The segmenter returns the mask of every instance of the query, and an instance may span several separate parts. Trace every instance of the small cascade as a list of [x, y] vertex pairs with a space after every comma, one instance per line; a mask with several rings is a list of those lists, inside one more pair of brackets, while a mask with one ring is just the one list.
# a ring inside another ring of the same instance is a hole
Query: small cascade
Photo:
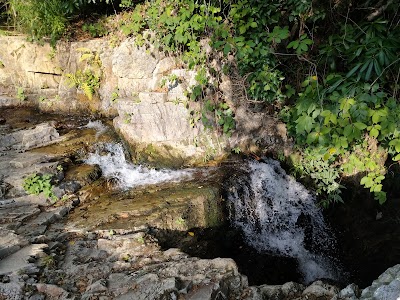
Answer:
[[97, 121], [90, 121], [84, 126], [82, 127], [86, 128], [93, 129], [96, 131], [96, 136], [95, 134], [96, 139], [105, 132], [106, 132], [108, 128], [99, 120], [95, 120]]
[[116, 179], [119, 187], [125, 189], [144, 185], [157, 184], [165, 182], [175, 182], [190, 178], [194, 171], [190, 169], [182, 170], [170, 170], [164, 169], [158, 170], [138, 165], [135, 165], [127, 161], [125, 155], [123, 148], [121, 144], [107, 143], [98, 145], [98, 149], [94, 153], [90, 153], [88, 157], [84, 162], [92, 165], [96, 164], [100, 166], [103, 176]]
[[328, 253], [335, 249], [335, 241], [332, 234], [324, 221], [321, 210], [315, 204], [315, 197], [302, 185], [286, 174], [278, 162], [271, 159], [266, 159], [266, 163], [252, 162], [247, 162], [243, 173], [232, 178], [228, 193], [228, 202], [230, 213], [230, 220], [232, 225], [242, 231], [247, 243], [261, 253], [269, 253], [279, 256], [291, 257], [297, 259], [299, 270], [306, 284], [320, 278], [338, 280], [339, 272], [333, 261], [328, 258]]

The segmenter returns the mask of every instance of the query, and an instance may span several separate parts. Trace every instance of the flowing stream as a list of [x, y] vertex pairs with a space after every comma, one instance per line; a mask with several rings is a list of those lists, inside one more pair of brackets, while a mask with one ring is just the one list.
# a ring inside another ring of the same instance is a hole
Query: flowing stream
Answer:
[[230, 220], [232, 225], [242, 231], [246, 242], [260, 252], [265, 252], [297, 259], [299, 268], [305, 283], [309, 283], [319, 278], [339, 279], [338, 269], [332, 260], [328, 259], [327, 255], [335, 246], [335, 240], [327, 225], [325, 224], [321, 210], [315, 204], [315, 197], [291, 177], [286, 174], [277, 161], [268, 159], [263, 163], [250, 161], [246, 163], [244, 172], [231, 179], [231, 183], [228, 193], [228, 201], [230, 209]]
[[[252, 247], [258, 252], [296, 259], [298, 263], [298, 271], [306, 284], [320, 278], [339, 280], [340, 272], [333, 259], [329, 259], [329, 255], [335, 247], [335, 240], [331, 231], [325, 223], [321, 210], [315, 205], [315, 197], [303, 186], [285, 173], [276, 160], [266, 159], [264, 164], [254, 161], [246, 161], [238, 166], [228, 181], [227, 201], [229, 210], [229, 219], [232, 226], [242, 232], [246, 243]], [[177, 182], [187, 180], [195, 180], [195, 169], [173, 170], [162, 169], [158, 170], [133, 164], [126, 160], [124, 150], [121, 144], [111, 143], [100, 143], [94, 153], [90, 153], [85, 162], [89, 164], [96, 164], [100, 166], [103, 176], [116, 179], [119, 188], [126, 190], [135, 187], [170, 182]], [[100, 122], [91, 122], [85, 127], [94, 128], [100, 134], [106, 130]]]
[[191, 178], [194, 169], [176, 170], [172, 170], [164, 169], [158, 170], [138, 165], [135, 165], [126, 160], [124, 151], [121, 144], [109, 143], [104, 144], [99, 144], [95, 153], [90, 153], [85, 162], [92, 165], [96, 164], [100, 166], [103, 176], [117, 179], [119, 187], [123, 189], [146, 185], [157, 184], [165, 182], [176, 182]]

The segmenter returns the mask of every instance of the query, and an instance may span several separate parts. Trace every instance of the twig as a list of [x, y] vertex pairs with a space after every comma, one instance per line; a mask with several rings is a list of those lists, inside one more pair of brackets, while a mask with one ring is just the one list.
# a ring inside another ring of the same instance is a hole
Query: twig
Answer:
[[[368, 19], [366, 20], [371, 21], [383, 13], [387, 8], [389, 6], [393, 3], [393, 0], [389, 0], [386, 4], [382, 6], [377, 9], [366, 18]], [[382, 2], [383, 1], [379, 2], [382, 3]]]
[[399, 68], [395, 84], [393, 98], [396, 99], [396, 97], [398, 89], [397, 87], [399, 82], [400, 72], [400, 68]]
[[380, 75], [375, 79], [371, 85], [371, 87], [375, 84], [378, 79], [382, 76], [386, 69], [387, 69], [397, 62], [400, 61], [400, 57], [398, 58], [390, 64], [384, 68]]

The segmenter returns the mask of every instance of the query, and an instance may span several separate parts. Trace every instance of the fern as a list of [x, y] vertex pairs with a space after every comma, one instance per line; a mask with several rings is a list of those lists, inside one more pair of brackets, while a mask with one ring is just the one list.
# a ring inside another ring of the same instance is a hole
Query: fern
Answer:
[[86, 97], [90, 100], [92, 100], [94, 95], [96, 91], [100, 86], [100, 76], [95, 75], [91, 70], [86, 70], [83, 72], [79, 70], [75, 73], [72, 73], [66, 74], [67, 80], [69, 83], [70, 87], [75, 87], [83, 91]]
[[92, 86], [90, 86], [88, 82], [83, 82], [80, 87], [80, 88], [84, 93], [89, 100], [91, 100], [93, 99], [94, 89]]
[[73, 87], [79, 87], [79, 84], [78, 79], [76, 75], [76, 73], [69, 73], [65, 75], [67, 78], [67, 80], [68, 86], [72, 88]]
[[85, 61], [90, 61], [94, 59], [94, 54], [92, 53], [83, 53], [81, 56], [79, 61], [81, 62], [87, 60]]

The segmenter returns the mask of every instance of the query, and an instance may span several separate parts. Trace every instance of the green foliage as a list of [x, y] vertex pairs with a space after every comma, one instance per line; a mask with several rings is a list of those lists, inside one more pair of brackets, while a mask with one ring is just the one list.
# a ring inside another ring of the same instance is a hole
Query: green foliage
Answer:
[[241, 148], [237, 146], [237, 147], [232, 148], [231, 151], [236, 154], [239, 154], [243, 151], [240, 149]]
[[64, 1], [58, 0], [50, 0], [46, 1], [34, 0], [10, 0], [8, 4], [8, 13], [10, 18], [12, 19], [13, 25], [16, 29], [29, 34], [31, 41], [40, 41], [45, 37], [50, 37], [50, 41], [54, 45], [56, 41], [65, 31], [67, 22], [67, 16], [64, 10]]
[[[299, 34], [300, 38], [289, 43], [286, 48], [295, 50], [297, 54], [306, 57], [306, 61], [313, 65], [313, 74], [320, 72], [323, 76], [307, 76], [298, 89], [298, 95], [293, 105], [282, 110], [280, 116], [287, 122], [288, 128], [303, 155], [301, 167], [304, 173], [313, 179], [317, 193], [322, 193], [325, 205], [338, 200], [336, 191], [340, 188], [340, 178], [348, 176], [356, 176], [361, 179], [360, 184], [367, 188], [382, 205], [386, 200], [386, 194], [383, 190], [383, 181], [386, 173], [385, 162], [387, 152], [394, 161], [400, 160], [400, 144], [399, 140], [400, 124], [397, 117], [400, 112], [400, 107], [397, 99], [400, 43], [399, 38], [399, 26], [395, 25], [388, 19], [377, 19], [372, 21], [350, 22], [346, 19], [333, 35], [319, 35], [321, 45], [319, 53], [312, 57], [308, 46], [312, 42], [303, 34]], [[335, 174], [331, 177], [325, 175]], [[389, 12], [385, 16], [391, 16]], [[315, 31], [311, 35], [319, 33]]]
[[163, 89], [165, 86], [168, 90], [168, 91], [177, 86], [181, 81], [181, 79], [175, 74], [171, 74], [166, 77], [164, 77], [161, 81], [160, 85]]
[[33, 174], [25, 178], [23, 186], [24, 190], [29, 194], [40, 195], [38, 194], [42, 193], [46, 196], [45, 197], [50, 199], [50, 200], [54, 201], [58, 200], [58, 199], [53, 192], [53, 186], [51, 182], [52, 176], [53, 175], [47, 174], [43, 175], [37, 174]]
[[108, 30], [104, 24], [104, 23], [102, 20], [98, 21], [99, 22], [89, 24], [85, 24], [82, 26], [82, 30], [89, 33], [92, 37], [97, 38], [95, 37], [100, 37], [104, 36], [108, 34]]
[[385, 178], [386, 170], [382, 164], [382, 156], [384, 157], [383, 149], [378, 149], [374, 151], [368, 144], [366, 140], [361, 144], [355, 146], [352, 153], [347, 156], [345, 161], [342, 166], [343, 171], [348, 174], [359, 172], [366, 175], [361, 178], [360, 184], [369, 189], [371, 193], [373, 193], [376, 200], [378, 200], [381, 205], [386, 201], [386, 193], [382, 191], [383, 186], [382, 182]]
[[313, 22], [324, 17], [324, 13], [318, 10], [311, 0], [297, 1], [292, 0], [282, 1], [264, 1], [242, 0], [231, 5], [229, 16], [233, 24], [234, 30], [233, 42], [236, 52], [236, 56], [241, 75], [247, 79], [248, 87], [248, 94], [251, 99], [259, 101], [264, 101], [268, 103], [281, 103], [293, 94], [291, 86], [284, 83], [285, 77], [282, 71], [279, 67], [281, 64], [276, 52], [283, 52], [282, 55], [291, 55], [286, 51], [293, 49], [298, 56], [307, 53], [312, 42], [305, 33], [299, 34], [299, 39], [292, 41], [286, 46], [286, 40], [291, 37], [288, 24], [294, 25], [300, 23], [303, 27], [306, 21]]
[[384, 178], [385, 170], [381, 161], [379, 165], [379, 159], [383, 155], [359, 150], [368, 148], [366, 144], [367, 137], [379, 141], [382, 146], [389, 148], [391, 153], [397, 155], [400, 146], [394, 138], [399, 136], [400, 125], [397, 117], [400, 109], [392, 97], [379, 90], [379, 84], [372, 86], [368, 85], [350, 84], [344, 81], [333, 90], [329, 84], [332, 78], [336, 80], [341, 77], [336, 75], [327, 77], [324, 85], [317, 83], [317, 78], [307, 79], [303, 84], [303, 92], [299, 94], [299, 100], [293, 108], [288, 123], [290, 131], [296, 136], [296, 140], [299, 145], [307, 149], [320, 148], [324, 154], [323, 159], [327, 162], [333, 158], [338, 157], [345, 161], [342, 165], [338, 165], [336, 159], [332, 160], [331, 164], [336, 166], [335, 168], [349, 174], [355, 170], [368, 173], [360, 183], [371, 190], [380, 202], [384, 202], [381, 182]]
[[399, 31], [398, 27], [391, 29], [391, 25], [385, 20], [380, 19], [372, 22], [363, 22], [358, 25], [346, 24], [342, 26], [341, 33], [329, 36], [328, 41], [321, 51], [322, 57], [329, 63], [332, 70], [337, 71], [340, 59], [346, 61], [346, 67], [343, 71], [347, 72], [346, 78], [354, 78], [358, 81], [362, 80], [367, 81], [375, 80], [383, 75], [389, 67], [395, 68], [399, 66], [398, 49], [400, 48]]
[[[140, 46], [146, 41], [142, 38], [149, 38], [149, 42], [162, 49], [176, 54], [181, 53], [185, 62], [192, 68], [198, 64], [204, 63], [206, 57], [204, 51], [200, 45], [200, 40], [208, 35], [212, 38], [217, 35], [226, 38], [228, 35], [228, 27], [222, 22], [222, 18], [219, 14], [220, 8], [213, 6], [186, 0], [172, 1], [157, 0], [155, 1], [148, 1], [141, 5], [137, 5], [126, 20], [122, 23], [122, 31], [127, 35], [134, 34]], [[219, 40], [215, 38], [215, 42], [218, 46], [223, 48], [226, 43], [217, 43]], [[145, 35], [148, 29], [152, 30], [152, 35]]]
[[203, 124], [207, 127], [212, 127], [215, 120], [218, 125], [221, 129], [223, 133], [229, 136], [235, 128], [235, 124], [234, 115], [232, 110], [227, 104], [223, 102], [216, 105], [209, 100], [207, 100], [203, 107], [202, 116], [202, 120]]
[[[28, 34], [31, 41], [41, 42], [45, 39], [49, 38], [52, 45], [54, 46], [56, 42], [66, 31], [70, 21], [79, 15], [84, 15], [89, 12], [92, 13], [99, 9], [96, 7], [106, 9], [106, 6], [98, 4], [105, 3], [112, 7], [113, 5], [112, 0], [101, 1], [101, 0], [22, 0], [10, 0], [3, 3], [8, 16], [9, 21], [9, 25], [18, 31]], [[100, 36], [105, 34], [104, 29], [98, 22], [94, 24], [88, 24], [85, 28], [92, 34], [96, 36]]]
[[120, 88], [116, 87], [111, 94], [111, 101], [112, 103], [116, 102], [119, 97], [119, 89]]
[[295, 52], [299, 55], [306, 53], [309, 49], [309, 45], [310, 45], [313, 43], [311, 39], [308, 38], [306, 34], [302, 34], [298, 40], [295, 40], [289, 43], [287, 47], [288, 49], [292, 48], [297, 51]]
[[56, 262], [54, 256], [50, 255], [46, 255], [40, 258], [40, 264], [46, 268], [49, 269], [53, 269], [55, 266]]
[[27, 99], [26, 95], [25, 94], [25, 89], [22, 87], [17, 87], [16, 96], [17, 99], [21, 101], [23, 101]]
[[332, 167], [332, 161], [325, 158], [325, 149], [321, 147], [316, 149], [306, 149], [301, 158], [301, 161], [295, 165], [297, 169], [296, 172], [302, 176], [308, 176], [312, 179], [314, 188], [317, 195], [322, 196], [321, 204], [325, 207], [330, 203], [334, 203], [343, 202], [341, 195], [340, 174], [337, 168]]
[[101, 75], [101, 61], [98, 53], [87, 48], [78, 48], [77, 50], [82, 53], [80, 58], [80, 62], [86, 63], [83, 71], [79, 70], [75, 73], [69, 73], [65, 75], [70, 86], [71, 87], [75, 87], [83, 91], [86, 96], [89, 100], [92, 100], [94, 95], [97, 93], [97, 89], [100, 87]]
[[100, 77], [96, 75], [90, 70], [86, 70], [84, 71], [78, 70], [77, 72], [73, 74], [73, 73], [66, 74], [66, 76], [68, 80], [71, 87], [75, 87], [78, 88], [83, 91], [86, 96], [89, 100], [92, 100], [94, 95], [99, 87], [100, 87]]

